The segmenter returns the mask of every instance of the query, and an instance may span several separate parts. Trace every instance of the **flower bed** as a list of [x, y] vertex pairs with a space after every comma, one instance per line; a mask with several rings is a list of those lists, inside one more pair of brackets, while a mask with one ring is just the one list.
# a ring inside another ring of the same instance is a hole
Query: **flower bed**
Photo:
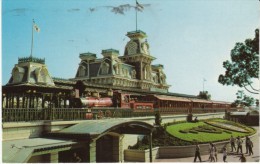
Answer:
[[221, 130], [217, 128], [215, 128], [211, 126], [205, 125], [201, 125], [203, 126], [194, 127], [189, 129], [179, 130], [179, 132], [184, 133], [194, 133], [196, 134], [200, 132], [209, 133], [215, 133], [219, 134], [222, 133], [222, 130]]

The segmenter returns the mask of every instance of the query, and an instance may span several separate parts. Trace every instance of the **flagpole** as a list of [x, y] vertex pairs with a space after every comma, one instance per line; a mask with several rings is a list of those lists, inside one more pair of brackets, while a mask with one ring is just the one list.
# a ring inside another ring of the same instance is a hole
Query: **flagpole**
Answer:
[[34, 31], [33, 33], [34, 29], [34, 20], [33, 18], [32, 29], [32, 34], [31, 47], [31, 52], [30, 57], [32, 57], [33, 49], [33, 37]]
[[137, 0], [136, 1], [136, 32], [137, 30]]

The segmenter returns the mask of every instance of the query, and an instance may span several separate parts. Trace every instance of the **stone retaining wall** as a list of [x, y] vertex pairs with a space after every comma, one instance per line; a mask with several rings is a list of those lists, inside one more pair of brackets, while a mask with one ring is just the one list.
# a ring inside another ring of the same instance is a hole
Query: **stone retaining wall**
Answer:
[[[174, 146], [160, 147], [159, 150], [159, 158], [178, 158], [191, 157], [195, 155], [195, 145], [191, 145], [193, 146]], [[205, 155], [209, 154], [209, 144], [200, 144], [200, 151], [201, 155]], [[228, 149], [229, 149], [229, 145], [227, 145], [229, 142], [230, 141], [226, 141], [222, 142], [214, 143], [217, 148], [218, 152], [222, 152], [223, 147], [226, 146], [226, 144]]]
[[[162, 158], [178, 158], [193, 157], [195, 154], [195, 146], [193, 145], [191, 146], [173, 146], [159, 147], [153, 148], [152, 157], [153, 155], [153, 162], [155, 159]], [[139, 150], [128, 149], [124, 150], [124, 157], [125, 161], [130, 162], [150, 162], [149, 153], [149, 149], [145, 150]], [[228, 150], [230, 146], [229, 143], [229, 141], [223, 141], [225, 142], [220, 142], [214, 143], [217, 148], [218, 152], [222, 152], [222, 148], [226, 145]], [[200, 151], [201, 155], [205, 155], [209, 154], [209, 144], [200, 144]]]
[[[153, 153], [152, 151], [153, 158], [153, 162], [155, 159], [162, 158], [160, 159], [167, 158], [179, 158], [194, 157], [195, 153], [195, 145], [192, 145], [188, 146], [171, 146], [159, 147], [153, 148]], [[128, 162], [150, 162], [149, 153], [149, 149], [145, 150], [144, 150], [125, 149], [124, 152], [125, 161]], [[230, 141], [223, 141], [221, 142], [215, 142], [214, 144], [217, 148], [218, 152], [221, 153], [223, 149], [224, 146], [226, 146], [228, 152], [231, 148], [229, 142]], [[209, 155], [209, 144], [200, 144], [200, 151], [201, 155]], [[249, 138], [253, 137], [255, 134], [249, 137]], [[242, 138], [244, 144], [244, 142], [245, 138]]]
[[69, 126], [72, 126], [82, 121], [37, 121], [36, 121], [34, 122], [18, 122], [2, 123], [2, 131], [3, 129], [2, 139], [3, 141], [10, 140], [23, 139], [32, 138], [36, 138], [40, 137], [45, 133], [56, 131], [60, 130]]

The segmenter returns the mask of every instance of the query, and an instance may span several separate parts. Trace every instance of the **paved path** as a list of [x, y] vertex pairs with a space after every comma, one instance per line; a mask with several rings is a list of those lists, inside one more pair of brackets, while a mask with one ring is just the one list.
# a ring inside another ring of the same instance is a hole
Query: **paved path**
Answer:
[[[254, 145], [253, 150], [254, 154], [250, 156], [249, 156], [246, 154], [245, 156], [247, 160], [247, 162], [259, 162], [260, 158], [259, 143], [260, 132], [259, 134], [259, 127], [255, 127], [253, 128], [257, 129], [257, 133], [250, 139], [253, 141]], [[193, 162], [194, 158], [195, 157], [188, 157], [186, 158], [165, 159], [157, 159], [153, 162]], [[239, 158], [240, 158], [241, 155], [237, 154], [229, 154], [226, 161], [229, 162], [240, 162]], [[202, 155], [201, 157], [203, 162], [209, 162], [208, 159], [209, 155]], [[218, 162], [223, 162], [223, 155], [224, 154], [220, 153], [218, 155]], [[245, 145], [243, 142], [243, 153], [245, 153], [246, 149], [245, 150]], [[197, 160], [198, 162], [198, 159]]]

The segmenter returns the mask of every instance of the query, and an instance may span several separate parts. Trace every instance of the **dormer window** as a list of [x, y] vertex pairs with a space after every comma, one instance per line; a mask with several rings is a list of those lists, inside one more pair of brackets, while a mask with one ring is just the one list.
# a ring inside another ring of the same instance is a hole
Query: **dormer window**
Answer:
[[78, 76], [80, 77], [84, 77], [86, 74], [86, 68], [84, 66], [80, 65], [79, 68], [79, 72]]
[[15, 67], [12, 72], [13, 82], [13, 83], [17, 83], [22, 82], [22, 81], [24, 74], [25, 70], [24, 72], [24, 68], [19, 67]]

